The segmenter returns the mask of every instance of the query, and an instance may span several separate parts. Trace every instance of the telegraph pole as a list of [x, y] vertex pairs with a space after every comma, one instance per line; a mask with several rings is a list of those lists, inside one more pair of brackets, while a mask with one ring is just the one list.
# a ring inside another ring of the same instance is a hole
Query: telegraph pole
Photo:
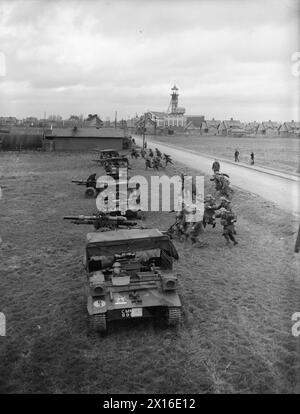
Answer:
[[144, 112], [144, 116], [143, 129], [143, 150], [145, 147], [145, 139], [146, 123], [146, 115]]

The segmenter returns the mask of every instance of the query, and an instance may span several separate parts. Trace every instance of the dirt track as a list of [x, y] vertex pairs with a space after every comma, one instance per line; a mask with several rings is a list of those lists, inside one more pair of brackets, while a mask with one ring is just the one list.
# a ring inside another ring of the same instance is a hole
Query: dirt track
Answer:
[[[159, 322], [130, 321], [126, 324], [113, 324], [107, 336], [91, 339], [85, 335], [85, 303], [83, 293], [84, 276], [81, 261], [84, 239], [89, 227], [73, 226], [60, 220], [63, 215], [94, 211], [94, 201], [83, 199], [82, 188], [69, 184], [72, 178], [84, 178], [96, 169], [89, 161], [90, 155], [31, 153], [18, 155], [1, 153], [0, 157], [1, 173], [5, 172], [3, 197], [0, 203], [1, 237], [1, 273], [0, 310], [7, 315], [7, 338], [0, 337], [1, 368], [0, 386], [1, 392], [59, 393], [64, 392], [134, 393], [272, 392], [300, 392], [299, 340], [291, 335], [291, 315], [300, 309], [299, 256], [293, 254], [293, 249], [298, 222], [290, 215], [278, 209], [271, 203], [244, 191], [236, 190], [233, 206], [238, 215], [237, 229], [239, 245], [235, 247], [226, 247], [218, 224], [215, 230], [210, 228], [204, 233], [209, 246], [202, 249], [191, 248], [190, 244], [176, 243], [180, 257], [175, 269], [180, 273], [180, 291], [184, 307], [184, 321], [178, 330], [167, 329]], [[164, 229], [174, 220], [170, 213], [148, 213], [146, 224]], [[133, 161], [135, 173], [145, 173], [142, 161]], [[174, 170], [170, 167], [167, 171], [171, 174], [186, 168], [177, 163]], [[206, 178], [206, 189], [211, 192], [210, 183]]]

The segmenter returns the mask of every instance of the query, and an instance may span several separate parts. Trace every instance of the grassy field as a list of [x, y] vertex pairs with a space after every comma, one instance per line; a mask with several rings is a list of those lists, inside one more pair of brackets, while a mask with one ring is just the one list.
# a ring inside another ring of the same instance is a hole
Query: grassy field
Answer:
[[151, 139], [156, 139], [160, 141], [184, 147], [186, 149], [197, 151], [216, 157], [220, 157], [227, 158], [234, 161], [234, 153], [236, 148], [240, 151], [240, 162], [249, 163], [250, 157], [250, 153], [253, 151], [255, 155], [255, 163], [260, 166], [270, 167], [275, 169], [299, 173], [300, 161], [299, 155], [300, 153], [300, 138], [262, 137], [245, 138], [231, 137], [222, 137], [210, 136], [206, 137], [198, 136], [177, 136], [151, 136]]
[[[77, 226], [63, 222], [62, 216], [68, 214], [92, 213], [96, 202], [83, 198], [83, 189], [69, 183], [74, 178], [84, 178], [97, 169], [92, 165], [88, 154], [39, 153], [0, 153], [0, 171], [1, 183], [7, 186], [0, 201], [0, 233], [2, 240], [0, 247], [0, 311], [5, 313], [7, 318], [7, 337], [0, 337], [0, 392], [5, 393], [209, 393], [300, 392], [299, 340], [291, 335], [291, 315], [300, 309], [299, 257], [293, 251], [298, 223], [289, 215], [277, 209], [274, 205], [236, 188], [232, 204], [238, 216], [237, 228], [239, 245], [235, 247], [225, 245], [220, 224], [205, 231], [206, 247], [198, 250], [187, 243], [175, 242], [181, 259], [174, 267], [180, 274], [180, 293], [184, 308], [184, 321], [178, 329], [168, 329], [159, 322], [132, 321], [112, 324], [108, 335], [91, 338], [86, 336], [86, 306], [83, 289], [85, 277], [81, 261], [86, 231], [92, 231], [90, 226]], [[174, 219], [171, 213], [147, 213], [146, 224], [165, 230]], [[133, 173], [146, 174], [142, 160], [133, 161]], [[167, 169], [172, 174], [186, 169], [180, 165]], [[206, 177], [206, 191], [212, 192], [211, 183]]]

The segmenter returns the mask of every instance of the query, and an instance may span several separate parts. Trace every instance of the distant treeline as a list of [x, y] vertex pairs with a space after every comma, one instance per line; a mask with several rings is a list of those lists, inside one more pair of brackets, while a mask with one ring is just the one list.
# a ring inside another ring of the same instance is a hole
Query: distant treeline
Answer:
[[43, 131], [41, 130], [30, 131], [26, 130], [20, 131], [0, 131], [0, 150], [4, 151], [23, 150], [30, 150], [41, 149], [43, 146]]

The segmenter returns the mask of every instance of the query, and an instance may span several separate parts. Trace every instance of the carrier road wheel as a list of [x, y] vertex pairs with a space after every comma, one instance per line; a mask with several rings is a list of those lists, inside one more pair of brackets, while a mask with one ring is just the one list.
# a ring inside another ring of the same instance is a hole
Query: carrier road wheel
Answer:
[[106, 332], [107, 328], [106, 314], [99, 314], [97, 315], [90, 315], [88, 320], [89, 328], [89, 332], [92, 333], [99, 332], [97, 333]]
[[167, 322], [168, 326], [176, 326], [180, 323], [181, 319], [181, 308], [177, 307], [169, 307], [167, 310]]
[[92, 187], [88, 187], [85, 191], [85, 197], [88, 198], [96, 198], [96, 193], [97, 195], [96, 189]]

